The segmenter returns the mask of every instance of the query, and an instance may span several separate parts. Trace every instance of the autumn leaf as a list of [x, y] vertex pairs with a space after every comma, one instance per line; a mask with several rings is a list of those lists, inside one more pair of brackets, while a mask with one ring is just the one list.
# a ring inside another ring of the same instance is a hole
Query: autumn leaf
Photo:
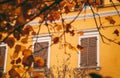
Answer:
[[69, 13], [70, 11], [68, 6], [65, 6], [64, 9], [65, 9], [65, 13]]
[[75, 34], [74, 30], [71, 30], [70, 32], [71, 36], [74, 36]]
[[16, 40], [20, 40], [20, 33], [17, 31], [16, 30], [13, 34], [14, 38], [16, 38]]
[[59, 37], [54, 37], [52, 40], [54, 44], [57, 44], [59, 41]]
[[23, 50], [22, 55], [26, 57], [30, 56], [31, 54], [32, 56], [32, 51], [28, 49], [24, 49], [26, 50]]
[[47, 18], [47, 20], [51, 21], [50, 22], [54, 21], [53, 17], [51, 16], [53, 15], [49, 15]]
[[68, 48], [72, 50], [76, 51], [76, 48], [70, 44], [68, 44]]
[[25, 46], [21, 45], [21, 51], [23, 51], [27, 48]]
[[22, 62], [22, 63], [24, 67], [27, 66], [31, 66], [33, 61], [34, 61], [33, 55], [29, 55], [29, 56], [26, 57], [26, 56], [23, 57]]
[[76, 33], [80, 35], [80, 36], [84, 35], [84, 32], [83, 31], [80, 31]]
[[81, 45], [77, 45], [77, 49], [82, 50], [83, 50], [83, 47]]
[[24, 44], [28, 43], [28, 36], [26, 36], [26, 37], [21, 39], [21, 42]]
[[18, 53], [14, 52], [12, 56], [10, 57], [13, 59], [19, 58], [18, 57]]
[[109, 21], [110, 24], [115, 24], [116, 22], [115, 21], [111, 16], [108, 16], [104, 18]]
[[52, 16], [54, 20], [58, 20], [60, 17], [60, 12], [56, 12], [58, 11], [54, 12], [53, 11]]
[[33, 72], [34, 71], [34, 67], [30, 67], [29, 70], [29, 72]]
[[114, 30], [113, 34], [117, 34], [115, 35], [119, 36], [119, 32], [116, 28], [116, 30]]
[[27, 27], [26, 25], [24, 29], [26, 30], [33, 31], [33, 29], [31, 25], [27, 25]]
[[13, 47], [15, 43], [15, 39], [12, 37], [8, 37], [5, 42], [7, 43], [10, 48], [12, 48]]
[[56, 30], [58, 31], [62, 30], [62, 26], [60, 25], [55, 25]]
[[11, 63], [12, 64], [14, 65], [15, 64], [15, 60], [12, 60]]
[[20, 67], [15, 70], [20, 74], [22, 73], [23, 75], [24, 69]]
[[19, 52], [21, 49], [21, 45], [17, 44], [15, 47], [15, 51], [13, 52], [19, 53]]
[[16, 60], [16, 64], [21, 63], [21, 58], [20, 57]]
[[13, 69], [9, 70], [9, 72], [10, 78], [21, 78], [19, 74], [15, 69]]
[[32, 26], [28, 25], [26, 26], [25, 26], [23, 30], [22, 29], [21, 33], [24, 37], [24, 35], [29, 35], [30, 31], [34, 31], [33, 30]]
[[35, 57], [34, 60], [36, 64], [40, 67], [43, 67], [45, 64], [44, 58], [40, 57]]
[[36, 35], [38, 34], [34, 31], [33, 30], [32, 35]]
[[71, 26], [71, 24], [66, 24], [65, 29], [66, 27], [66, 31], [67, 33], [70, 32]]

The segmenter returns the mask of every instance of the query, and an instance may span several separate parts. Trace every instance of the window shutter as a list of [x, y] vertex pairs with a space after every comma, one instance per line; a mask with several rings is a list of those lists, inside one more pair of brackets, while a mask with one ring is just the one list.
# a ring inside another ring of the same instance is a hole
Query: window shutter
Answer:
[[[34, 56], [41, 57], [45, 59], [45, 68], [47, 65], [48, 53], [48, 46], [49, 48], [48, 44], [50, 43], [46, 42], [38, 42], [34, 44]], [[34, 65], [35, 69], [36, 68], [38, 67]]]
[[3, 68], [4, 66], [5, 54], [6, 50], [6, 46], [0, 46], [0, 68]]
[[83, 67], [88, 66], [97, 66], [97, 37], [90, 37], [86, 38], [82, 38], [81, 41], [81, 46], [85, 47], [84, 48], [84, 49], [81, 53], [81, 59], [80, 57], [81, 61], [80, 59], [81, 63], [82, 68]]

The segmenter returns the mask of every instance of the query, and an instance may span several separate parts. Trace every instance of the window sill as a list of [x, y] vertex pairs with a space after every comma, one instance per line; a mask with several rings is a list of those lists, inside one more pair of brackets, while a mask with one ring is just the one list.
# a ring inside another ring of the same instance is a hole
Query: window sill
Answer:
[[102, 68], [99, 66], [89, 66], [85, 67], [80, 67], [79, 70], [86, 70], [93, 69], [100, 70]]
[[30, 73], [31, 78], [33, 78], [33, 73], [43, 73], [49, 70], [47, 67], [45, 68], [37, 68], [35, 69], [31, 72]]

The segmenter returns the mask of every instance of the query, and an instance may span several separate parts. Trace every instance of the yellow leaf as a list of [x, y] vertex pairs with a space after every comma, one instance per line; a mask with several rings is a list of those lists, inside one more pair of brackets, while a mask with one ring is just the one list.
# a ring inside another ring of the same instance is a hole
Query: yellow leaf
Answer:
[[16, 59], [18, 57], [18, 53], [14, 52], [12, 56], [13, 59]]
[[79, 31], [77, 34], [81, 35], [80, 36], [84, 35], [84, 32], [83, 31]]
[[55, 26], [57, 31], [58, 31], [62, 30], [62, 26], [61, 25], [57, 25]]
[[70, 44], [68, 46], [69, 49], [76, 51], [76, 48]]
[[19, 74], [24, 72], [25, 71], [21, 68], [17, 68], [16, 70]]

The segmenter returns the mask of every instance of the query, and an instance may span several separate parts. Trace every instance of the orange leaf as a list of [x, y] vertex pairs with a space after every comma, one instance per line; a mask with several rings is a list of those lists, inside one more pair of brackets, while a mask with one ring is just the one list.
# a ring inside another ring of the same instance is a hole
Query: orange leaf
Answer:
[[54, 39], [52, 40], [54, 44], [57, 44], [59, 41], [59, 37], [54, 37], [56, 38], [52, 38]]
[[15, 69], [13, 69], [9, 70], [9, 72], [10, 78], [21, 78], [19, 74]]
[[23, 55], [26, 57], [30, 56], [31, 54], [32, 56], [32, 51], [28, 49], [26, 49], [22, 52], [22, 56]]
[[16, 30], [13, 34], [14, 37], [18, 40], [20, 40], [20, 33], [17, 31]]
[[104, 18], [110, 22], [110, 24], [115, 24], [115, 20], [110, 16], [108, 16]]
[[34, 31], [33, 30], [32, 26], [29, 25], [25, 26], [25, 27], [21, 32], [23, 36], [25, 35], [29, 35], [30, 31]]
[[19, 53], [19, 52], [21, 49], [21, 45], [16, 44], [18, 45], [15, 46], [15, 52], [18, 53]]
[[26, 57], [25, 55], [22, 60], [22, 64], [25, 66], [31, 66], [33, 61], [34, 60], [32, 55]]
[[21, 42], [24, 44], [28, 43], [28, 36], [24, 37], [26, 38], [21, 39]]
[[62, 30], [62, 26], [60, 25], [55, 25], [57, 31], [58, 31]]
[[11, 63], [13, 66], [15, 64], [15, 60], [12, 60]]
[[21, 62], [21, 58], [19, 58], [16, 60], [16, 64], [20, 63]]
[[76, 51], [75, 47], [70, 44], [68, 46], [69, 49]]
[[80, 36], [84, 35], [84, 32], [83, 31], [79, 31], [77, 34], [81, 35]]
[[16, 59], [18, 57], [18, 53], [12, 53], [14, 54], [10, 57], [13, 59]]
[[65, 6], [64, 9], [65, 9], [65, 13], [69, 13], [70, 11], [68, 6]]
[[38, 34], [34, 31], [33, 30], [32, 35], [36, 35]]
[[21, 51], [23, 51], [27, 48], [25, 46], [21, 45]]
[[77, 45], [77, 47], [79, 50], [83, 50], [83, 47], [81, 45]]
[[15, 39], [12, 37], [8, 37], [8, 38], [5, 42], [7, 43], [10, 48], [12, 48], [13, 47], [15, 43]]
[[40, 67], [43, 67], [45, 63], [44, 58], [40, 57], [35, 57], [34, 60], [36, 64]]

